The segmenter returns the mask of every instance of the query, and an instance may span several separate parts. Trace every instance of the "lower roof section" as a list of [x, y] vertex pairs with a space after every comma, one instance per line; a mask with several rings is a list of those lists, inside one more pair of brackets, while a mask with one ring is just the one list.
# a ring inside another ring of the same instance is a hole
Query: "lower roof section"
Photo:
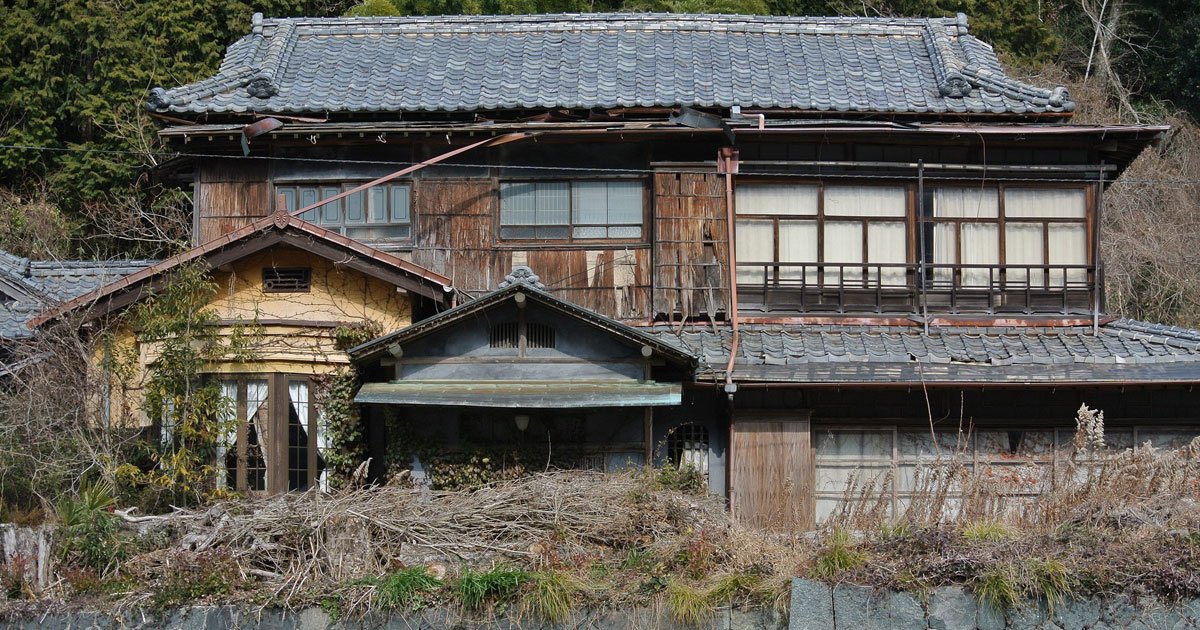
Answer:
[[[773, 325], [745, 326], [741, 328], [733, 369], [733, 380], [742, 383], [767, 383], [801, 385], [889, 385], [952, 384], [994, 386], [1120, 384], [1200, 384], [1200, 331], [1120, 319], [1099, 326], [1017, 327], [931, 327], [927, 334], [918, 326], [830, 325]], [[705, 327], [678, 329], [657, 326], [648, 332], [700, 357], [697, 381], [724, 381], [732, 345], [732, 329]]]
[[632, 381], [603, 382], [599, 381], [486, 381], [472, 382], [450, 381], [402, 381], [364, 384], [354, 399], [356, 403], [431, 406], [496, 407], [501, 408], [581, 408], [679, 405], [682, 400], [682, 384]]

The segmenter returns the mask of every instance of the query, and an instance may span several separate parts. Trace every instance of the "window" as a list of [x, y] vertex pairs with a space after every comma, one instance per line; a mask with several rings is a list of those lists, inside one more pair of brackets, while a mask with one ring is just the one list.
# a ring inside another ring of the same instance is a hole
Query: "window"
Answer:
[[[1080, 188], [1052, 188], [1006, 185], [1001, 187], [936, 187], [927, 193], [926, 205], [932, 216], [929, 248], [934, 282], [947, 283], [954, 279], [952, 265], [966, 265], [961, 271], [961, 287], [983, 287], [1001, 280], [997, 266], [1008, 265], [1003, 278], [1009, 286], [1051, 287], [1086, 281], [1088, 254], [1086, 189]], [[1078, 269], [1046, 269], [1043, 265], [1080, 266]], [[993, 268], [971, 268], [970, 265], [987, 265]]]
[[669, 434], [667, 440], [667, 456], [671, 465], [679, 470], [692, 469], [704, 475], [708, 475], [708, 464], [709, 434], [707, 428], [693, 423], [687, 423], [675, 427]]
[[[411, 186], [407, 184], [383, 184], [354, 194], [303, 213], [301, 218], [354, 239], [368, 241], [409, 240], [412, 235], [411, 204], [410, 198]], [[283, 195], [286, 209], [293, 211], [339, 194], [361, 184], [354, 183], [346, 184], [331, 183], [327, 184], [292, 184], [276, 187], [276, 194]]]
[[[762, 283], [770, 272], [771, 279], [810, 284], [865, 281], [871, 284], [897, 285], [905, 282], [905, 265], [908, 261], [907, 214], [907, 187], [901, 186], [790, 184], [748, 184], [738, 186], [736, 201], [736, 241], [739, 283]], [[817, 262], [825, 265], [822, 277], [818, 278]], [[875, 266], [863, 278], [863, 265]], [[784, 263], [776, 266], [765, 263]]]
[[569, 240], [618, 239], [640, 239], [643, 234], [644, 212], [644, 187], [641, 181], [553, 181], [549, 182], [511, 182], [500, 184], [500, 237], [504, 239], [546, 239]]
[[329, 449], [324, 415], [310, 403], [310, 384], [306, 378], [274, 373], [268, 377], [245, 377], [221, 380], [220, 385], [222, 397], [226, 402], [221, 419], [221, 431], [217, 447], [217, 462], [224, 470], [218, 481], [221, 487], [240, 491], [279, 492], [294, 490], [301, 491], [316, 485], [323, 489], [329, 489], [325, 462]]
[[311, 268], [291, 267], [282, 268], [278, 267], [263, 267], [262, 272], [263, 291], [267, 293], [290, 293], [299, 292], [306, 293], [310, 291], [311, 277]]

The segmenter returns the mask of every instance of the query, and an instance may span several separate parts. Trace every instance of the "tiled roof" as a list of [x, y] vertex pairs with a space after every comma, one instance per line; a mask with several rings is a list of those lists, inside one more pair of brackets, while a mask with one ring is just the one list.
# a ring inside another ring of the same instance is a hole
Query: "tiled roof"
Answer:
[[601, 13], [515, 16], [480, 16], [253, 19], [252, 32], [229, 47], [218, 75], [173, 89], [154, 88], [147, 105], [151, 111], [181, 113], [332, 113], [478, 111], [559, 108], [670, 107], [678, 105], [780, 109], [822, 112], [949, 114], [1017, 114], [1070, 113], [1075, 107], [1064, 88], [1042, 89], [1006, 76], [992, 47], [969, 34], [966, 18], [826, 18], [763, 16]]
[[157, 262], [153, 260], [117, 260], [95, 261], [69, 260], [32, 260], [0, 251], [0, 296], [9, 298], [0, 300], [0, 338], [21, 338], [31, 334], [26, 323], [46, 308], [90, 292], [103, 285], [143, 269]]
[[[1121, 319], [1100, 326], [1098, 335], [1089, 327], [973, 327], [933, 328], [925, 335], [920, 327], [807, 325], [783, 326], [752, 326], [742, 328], [734, 370], [735, 380], [825, 384], [865, 382], [883, 383], [942, 382], [1079, 383], [1089, 382], [1200, 381], [1200, 331], [1190, 330]], [[678, 333], [670, 328], [656, 327], [653, 334], [701, 357], [700, 378], [724, 378], [732, 336], [730, 329], [694, 328]]]
[[[30, 325], [39, 326], [76, 309], [90, 308], [116, 294], [152, 281], [179, 265], [195, 260], [208, 259], [228, 248], [260, 239], [270, 240], [270, 244], [285, 243], [307, 249], [317, 255], [330, 256], [326, 247], [333, 247], [339, 262], [364, 273], [378, 273], [381, 269], [398, 274], [390, 280], [398, 286], [439, 301], [444, 300], [451, 290], [450, 279], [390, 253], [384, 252], [355, 240], [308, 222], [279, 208], [272, 214], [185, 251], [160, 261], [153, 261], [132, 273], [97, 284], [91, 289], [44, 311], [30, 321]], [[255, 250], [248, 250], [237, 255], [243, 256]], [[103, 307], [91, 314], [106, 312]]]

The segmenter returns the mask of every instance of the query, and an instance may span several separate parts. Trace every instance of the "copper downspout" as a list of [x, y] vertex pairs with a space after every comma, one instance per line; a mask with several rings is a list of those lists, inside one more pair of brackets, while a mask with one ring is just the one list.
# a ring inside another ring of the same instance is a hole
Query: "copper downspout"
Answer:
[[732, 336], [729, 360], [726, 369], [725, 393], [731, 397], [736, 390], [733, 380], [734, 363], [738, 352], [740, 337], [738, 312], [739, 308], [736, 275], [735, 218], [732, 182], [733, 169], [736, 163], [732, 153], [723, 153], [725, 177], [725, 191], [727, 222], [727, 241], [729, 276], [729, 292], [730, 298], [729, 311], [732, 329]]

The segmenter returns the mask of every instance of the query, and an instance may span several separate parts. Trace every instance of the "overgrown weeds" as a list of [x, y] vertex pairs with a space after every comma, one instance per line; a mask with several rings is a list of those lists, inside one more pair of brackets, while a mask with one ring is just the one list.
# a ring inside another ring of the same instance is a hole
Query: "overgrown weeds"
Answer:
[[395, 571], [382, 578], [373, 578], [365, 581], [375, 588], [374, 603], [381, 608], [391, 610], [416, 610], [426, 607], [432, 600], [437, 591], [443, 587], [444, 582], [435, 576], [424, 566], [416, 566]]
[[497, 566], [485, 571], [477, 571], [465, 566], [457, 582], [457, 592], [460, 603], [468, 610], [480, 610], [487, 604], [511, 602], [521, 586], [532, 580], [531, 574], [524, 570], [503, 566]]

